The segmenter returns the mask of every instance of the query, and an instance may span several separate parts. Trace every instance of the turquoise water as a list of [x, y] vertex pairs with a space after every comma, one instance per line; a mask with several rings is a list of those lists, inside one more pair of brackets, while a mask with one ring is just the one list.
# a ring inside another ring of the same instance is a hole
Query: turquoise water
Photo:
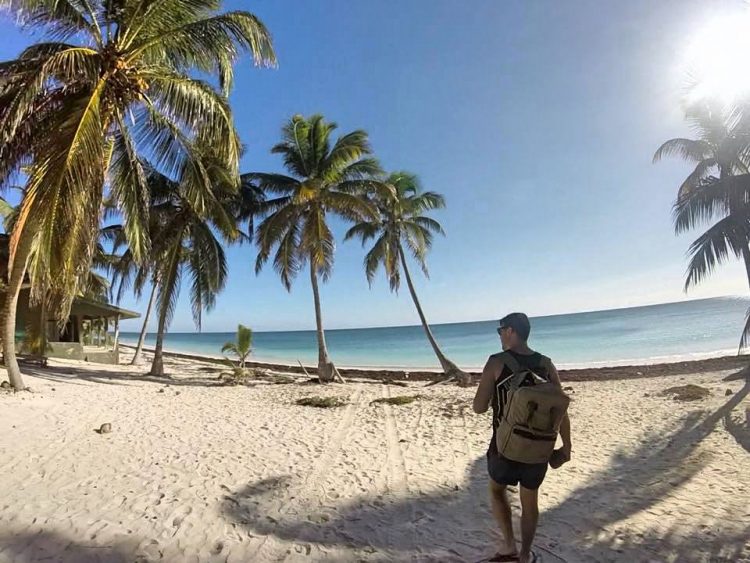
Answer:
[[[532, 318], [531, 346], [551, 357], [560, 367], [573, 367], [651, 363], [703, 358], [735, 353], [750, 301], [736, 298], [710, 299], [633, 308]], [[439, 367], [420, 325], [325, 331], [332, 359], [340, 366], [362, 366], [428, 368]], [[496, 321], [473, 322], [433, 325], [433, 332], [447, 356], [463, 368], [477, 368], [483, 365], [488, 355], [499, 350], [499, 339], [495, 331]], [[287, 332], [255, 332], [253, 358], [266, 361], [317, 363], [317, 351], [315, 331], [291, 331]], [[235, 337], [229, 333], [170, 333], [166, 335], [165, 350], [219, 356], [222, 344]], [[136, 343], [137, 333], [123, 333], [122, 342]], [[147, 345], [154, 346], [154, 335], [148, 335]]]

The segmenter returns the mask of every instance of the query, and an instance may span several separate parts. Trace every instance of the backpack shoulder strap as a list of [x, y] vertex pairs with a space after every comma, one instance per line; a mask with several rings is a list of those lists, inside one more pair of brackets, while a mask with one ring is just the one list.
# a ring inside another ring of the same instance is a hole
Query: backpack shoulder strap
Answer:
[[510, 382], [509, 387], [512, 390], [516, 390], [520, 385], [527, 374], [528, 370], [522, 367], [516, 358], [510, 352], [504, 352], [501, 356], [503, 363], [510, 368], [514, 375]]
[[500, 358], [502, 359], [503, 363], [509, 367], [514, 374], [516, 374], [524, 370], [518, 361], [510, 352], [505, 351], [500, 354]]

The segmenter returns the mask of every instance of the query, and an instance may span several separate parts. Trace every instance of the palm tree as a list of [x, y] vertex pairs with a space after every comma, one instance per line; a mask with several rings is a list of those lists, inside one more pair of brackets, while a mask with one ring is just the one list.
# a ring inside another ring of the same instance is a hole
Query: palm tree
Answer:
[[[112, 253], [114, 257], [110, 266], [111, 278], [111, 299], [119, 305], [126, 291], [132, 286], [134, 295], [140, 300], [144, 289], [150, 283], [149, 298], [136, 348], [130, 365], [139, 365], [149, 322], [155, 301], [158, 284], [153, 260], [149, 258], [137, 262], [134, 258], [133, 253], [127, 246], [127, 240], [119, 225], [103, 228], [112, 246]], [[158, 240], [159, 235], [157, 231], [158, 225], [155, 214], [151, 214], [149, 221], [149, 239]], [[121, 250], [122, 254], [116, 254]]]
[[[750, 279], [750, 132], [743, 122], [735, 120], [729, 112], [713, 103], [705, 101], [687, 108], [687, 118], [698, 135], [697, 139], [677, 138], [665, 141], [652, 158], [656, 162], [667, 156], [679, 156], [696, 166], [679, 187], [674, 209], [675, 233], [679, 234], [706, 225], [711, 225], [690, 246], [685, 285], [686, 291], [708, 277], [718, 265], [725, 262], [732, 255], [743, 260], [749, 285]], [[741, 340], [740, 349], [745, 346], [750, 336], [750, 315]]]
[[[126, 291], [132, 286], [135, 297], [140, 298], [145, 288], [150, 285], [149, 297], [135, 351], [130, 363], [135, 366], [140, 363], [149, 322], [160, 284], [158, 276], [159, 272], [158, 264], [161, 257], [159, 254], [160, 244], [152, 246], [153, 255], [139, 263], [134, 260], [133, 253], [127, 246], [127, 241], [120, 226], [115, 225], [102, 230], [108, 232], [107, 238], [113, 245], [113, 253], [124, 250], [113, 262], [110, 267], [112, 274], [112, 289], [118, 287], [112, 298], [119, 304]], [[260, 212], [265, 198], [263, 193], [255, 186], [243, 181], [237, 192], [232, 191], [222, 194], [221, 203], [238, 225], [245, 225], [245, 233], [238, 232], [240, 242], [252, 239], [254, 228], [254, 217]], [[156, 241], [163, 240], [160, 230], [170, 226], [164, 222], [165, 216], [163, 202], [165, 195], [161, 193], [161, 187], [166, 179], [153, 176], [154, 180], [158, 179], [161, 183], [155, 186], [152, 203], [150, 207], [149, 232], [150, 239]], [[143, 162], [144, 169], [152, 169], [152, 165]]]
[[[148, 255], [147, 219], [149, 198], [144, 173], [136, 157], [146, 153], [164, 174], [183, 177], [187, 169], [204, 183], [194, 182], [190, 197], [195, 208], [203, 212], [209, 205], [211, 188], [193, 153], [194, 140], [211, 147], [236, 175], [241, 149], [226, 96], [232, 85], [233, 64], [243, 51], [250, 51], [257, 65], [276, 64], [270, 37], [264, 25], [252, 14], [242, 11], [217, 14], [218, 0], [117, 2], [106, 0], [0, 0], [0, 5], [27, 28], [44, 33], [49, 40], [27, 48], [17, 59], [0, 64], [0, 187], [5, 186], [28, 163], [26, 192], [11, 240], [8, 293], [2, 317], [4, 341], [12, 343], [18, 294], [28, 265], [36, 298], [41, 287], [49, 289], [55, 316], [65, 317], [94, 250], [105, 186], [123, 214], [125, 230], [137, 261]], [[13, 387], [24, 387], [12, 346], [6, 346], [5, 360]], [[220, 89], [195, 77], [200, 73], [218, 78]]]
[[240, 370], [244, 370], [247, 359], [251, 353], [253, 330], [239, 323], [235, 342], [230, 341], [225, 343], [221, 349], [222, 353], [231, 352], [238, 357], [238, 366]]
[[272, 148], [272, 153], [281, 154], [290, 176], [270, 173], [253, 173], [244, 175], [243, 180], [253, 183], [266, 193], [279, 196], [264, 203], [268, 214], [257, 229], [256, 240], [259, 250], [256, 262], [256, 272], [260, 271], [276, 248], [273, 265], [286, 289], [290, 291], [292, 282], [303, 267], [309, 266], [314, 301], [318, 346], [318, 373], [321, 381], [328, 382], [340, 376], [329, 356], [325, 340], [318, 283], [329, 279], [333, 268], [335, 245], [334, 236], [327, 221], [330, 214], [348, 221], [360, 221], [378, 215], [373, 205], [361, 197], [361, 193], [374, 188], [372, 178], [381, 172], [376, 160], [367, 156], [371, 151], [366, 131], [357, 130], [342, 136], [331, 146], [331, 135], [338, 126], [318, 115], [305, 118], [297, 114], [283, 128], [281, 142]]
[[190, 292], [193, 318], [197, 328], [201, 329], [203, 311], [212, 309], [217, 295], [224, 287], [227, 276], [227, 267], [224, 249], [216, 233], [229, 243], [237, 240], [239, 236], [237, 225], [230, 212], [230, 203], [236, 195], [237, 190], [232, 172], [222, 167], [222, 162], [205, 155], [201, 157], [202, 165], [214, 187], [215, 197], [200, 210], [196, 208], [190, 195], [195, 188], [191, 185], [192, 181], [204, 181], [189, 175], [175, 182], [151, 168], [146, 178], [152, 194], [152, 214], [158, 226], [154, 229], [158, 234], [158, 240], [152, 241], [150, 257], [157, 287], [157, 300], [158, 324], [155, 349], [150, 375], [160, 376], [164, 374], [163, 363], [163, 348], [164, 336], [173, 315], [178, 297], [182, 278], [186, 275], [191, 279]]
[[365, 273], [369, 284], [372, 284], [378, 268], [382, 266], [388, 279], [391, 291], [397, 292], [400, 287], [402, 270], [428, 340], [445, 374], [450, 378], [466, 379], [464, 375], [453, 362], [448, 359], [440, 348], [428, 324], [415, 290], [409, 270], [404, 249], [406, 247], [423, 272], [428, 277], [426, 255], [431, 247], [434, 234], [445, 234], [437, 221], [423, 214], [428, 211], [445, 207], [444, 198], [438, 193], [422, 190], [417, 176], [408, 172], [397, 172], [391, 174], [384, 182], [392, 190], [380, 190], [374, 199], [379, 211], [379, 216], [361, 221], [349, 229], [345, 236], [345, 240], [357, 237], [361, 238], [363, 246], [370, 240], [376, 240], [364, 259]]

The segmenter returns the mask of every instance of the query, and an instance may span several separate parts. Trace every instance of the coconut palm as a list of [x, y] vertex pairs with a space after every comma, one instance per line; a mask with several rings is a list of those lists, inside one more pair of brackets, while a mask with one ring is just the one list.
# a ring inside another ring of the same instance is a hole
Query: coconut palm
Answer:
[[[132, 287], [134, 294], [139, 300], [145, 288], [150, 284], [149, 297], [141, 329], [134, 354], [130, 364], [137, 365], [141, 362], [141, 356], [147, 332], [147, 328], [155, 301], [158, 285], [154, 263], [150, 256], [140, 261], [135, 260], [132, 250], [127, 247], [127, 240], [120, 226], [116, 226], [103, 229], [112, 246], [113, 259], [109, 269], [111, 276], [111, 292], [110, 299], [119, 305], [126, 291]], [[149, 239], [154, 240], [159, 240], [158, 227], [155, 214], [150, 214], [149, 225]]]
[[[728, 111], [710, 102], [705, 102], [687, 108], [687, 118], [698, 135], [698, 139], [676, 138], [665, 142], [656, 152], [653, 159], [654, 163], [668, 156], [679, 156], [696, 166], [679, 187], [674, 209], [675, 232], [679, 234], [706, 225], [710, 226], [690, 246], [685, 285], [686, 291], [708, 277], [718, 265], [734, 256], [743, 260], [750, 285], [750, 160], [750, 130], [740, 121], [734, 120]], [[744, 347], [750, 334], [750, 316], [742, 337], [740, 348]]]
[[349, 229], [345, 236], [345, 241], [358, 236], [364, 245], [371, 240], [375, 241], [365, 257], [364, 266], [368, 284], [372, 284], [378, 269], [382, 266], [388, 279], [391, 291], [397, 292], [400, 287], [402, 271], [428, 340], [446, 376], [463, 378], [461, 371], [442, 352], [428, 324], [415, 289], [408, 266], [404, 248], [408, 249], [409, 253], [427, 277], [428, 273], [426, 256], [432, 245], [434, 234], [445, 234], [438, 221], [426, 216], [425, 212], [445, 207], [444, 199], [439, 193], [423, 191], [417, 176], [408, 172], [394, 172], [384, 182], [392, 190], [381, 190], [373, 197], [380, 214], [376, 217], [362, 221]]
[[372, 177], [381, 172], [377, 160], [367, 156], [371, 151], [366, 131], [357, 130], [339, 137], [332, 145], [331, 136], [338, 126], [317, 114], [307, 118], [296, 115], [283, 128], [281, 142], [272, 148], [272, 153], [282, 155], [285, 167], [291, 175], [268, 173], [253, 173], [244, 175], [243, 180], [255, 184], [266, 193], [278, 196], [265, 202], [266, 216], [258, 228], [255, 239], [259, 249], [256, 264], [256, 272], [260, 271], [275, 249], [273, 265], [286, 289], [290, 291], [293, 280], [306, 264], [309, 268], [314, 301], [318, 346], [318, 371], [320, 380], [326, 382], [340, 376], [330, 359], [326, 345], [319, 292], [319, 280], [327, 281], [332, 274], [335, 246], [334, 236], [328, 223], [329, 216], [336, 216], [346, 221], [360, 221], [366, 218], [375, 218], [377, 214], [373, 205], [360, 196], [362, 192], [373, 189]]
[[[125, 293], [132, 287], [134, 295], [140, 299], [146, 287], [150, 287], [148, 300], [141, 329], [131, 364], [136, 365], [140, 363], [148, 326], [160, 283], [158, 278], [159, 270], [157, 266], [161, 258], [159, 244], [152, 245], [153, 255], [139, 262], [134, 259], [133, 252], [127, 246], [127, 241], [121, 229], [116, 225], [103, 230], [108, 232], [108, 239], [112, 244], [114, 253], [123, 250], [111, 263], [113, 299], [119, 304]], [[245, 225], [245, 232], [237, 233], [239, 242], [252, 239], [254, 228], [254, 217], [259, 213], [264, 201], [264, 194], [255, 186], [243, 182], [238, 191], [231, 190], [221, 195], [221, 204], [236, 222], [238, 226]], [[165, 195], [160, 192], [159, 184], [155, 188], [150, 209], [149, 232], [150, 239], [156, 241], [164, 240], [160, 230], [171, 226], [163, 220], [168, 214], [164, 213], [163, 202]], [[149, 163], [142, 163], [145, 169], [153, 168]]]
[[227, 342], [223, 345], [221, 351], [223, 353], [232, 352], [238, 359], [238, 367], [242, 370], [244, 370], [247, 359], [250, 355], [252, 350], [252, 338], [253, 334], [252, 329], [241, 324], [239, 324], [237, 329], [236, 340]]
[[[258, 65], [272, 65], [275, 61], [269, 34], [258, 18], [242, 10], [218, 15], [219, 0], [114, 1], [106, 0], [0, 0], [0, 7], [26, 27], [46, 35], [47, 41], [26, 48], [17, 59], [0, 64], [0, 186], [5, 186], [22, 167], [28, 165], [26, 193], [11, 240], [8, 298], [3, 312], [4, 340], [12, 342], [17, 296], [28, 265], [36, 298], [40, 287], [49, 288], [54, 315], [65, 317], [94, 249], [105, 185], [123, 214], [126, 234], [137, 260], [147, 256], [149, 243], [146, 227], [149, 201], [145, 176], [136, 156], [146, 153], [161, 171], [171, 177], [183, 176], [188, 170], [204, 183], [192, 182], [190, 197], [195, 208], [202, 211], [211, 205], [210, 185], [193, 152], [193, 140], [212, 147], [236, 175], [241, 148], [226, 97], [232, 83], [233, 64], [243, 51], [250, 51]], [[24, 387], [11, 345], [6, 347], [6, 364], [13, 387]], [[199, 74], [217, 77], [220, 89], [195, 77]]]
[[223, 289], [228, 275], [225, 253], [217, 234], [226, 242], [233, 242], [239, 238], [238, 226], [230, 213], [229, 203], [238, 191], [232, 171], [224, 168], [221, 160], [205, 155], [201, 157], [203, 167], [214, 185], [213, 192], [216, 196], [205, 206], [198, 210], [189, 194], [195, 189], [190, 182], [204, 180], [195, 178], [190, 174], [179, 181], [173, 181], [154, 169], [148, 171], [147, 180], [152, 196], [152, 221], [159, 225], [154, 230], [159, 236], [152, 241], [150, 258], [157, 287], [157, 299], [158, 324], [154, 355], [150, 375], [164, 375], [163, 364], [163, 348], [164, 336], [172, 318], [179, 295], [182, 278], [187, 275], [191, 279], [190, 296], [194, 321], [197, 328], [201, 329], [203, 312], [214, 308], [216, 296]]

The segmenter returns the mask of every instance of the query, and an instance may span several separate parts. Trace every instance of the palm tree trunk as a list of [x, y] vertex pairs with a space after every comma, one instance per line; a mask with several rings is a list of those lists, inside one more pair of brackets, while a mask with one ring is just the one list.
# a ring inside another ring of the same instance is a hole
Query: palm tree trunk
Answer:
[[428, 340], [436, 355], [442, 368], [446, 375], [455, 375], [461, 372], [459, 368], [442, 353], [434, 337], [428, 324], [415, 290], [408, 268], [403, 249], [399, 243], [399, 253], [402, 266], [409, 290]]
[[319, 358], [318, 361], [318, 375], [321, 382], [330, 382], [334, 380], [336, 374], [334, 365], [331, 361], [329, 357], [324, 334], [318, 282], [317, 270], [312, 255], [310, 258], [310, 275], [314, 299]]
[[2, 311], [4, 355], [4, 362], [8, 375], [10, 384], [16, 391], [25, 389], [21, 372], [16, 358], [15, 345], [16, 316], [18, 300], [26, 272], [27, 264], [31, 248], [31, 236], [27, 233], [22, 233], [10, 273]]
[[748, 281], [749, 286], [750, 284], [750, 247], [748, 242], [744, 242], [742, 248], [742, 255], [744, 263], [746, 270], [746, 274]]
[[163, 359], [163, 345], [166, 322], [167, 308], [165, 305], [159, 313], [159, 318], [155, 349], [150, 375], [159, 376], [164, 376]]
[[144, 316], [144, 320], [135, 352], [132, 360], [131, 361], [131, 365], [136, 365], [140, 363], [142, 351], [147, 331], [147, 325], [149, 321], [155, 299], [157, 289], [158, 285], [155, 279], [153, 285], [147, 308]]
[[39, 324], [39, 350], [38, 352], [40, 360], [44, 363], [46, 362], [47, 344], [47, 323], [46, 300], [46, 290], [43, 294], [44, 297], [41, 302], [39, 309], [40, 313]]

